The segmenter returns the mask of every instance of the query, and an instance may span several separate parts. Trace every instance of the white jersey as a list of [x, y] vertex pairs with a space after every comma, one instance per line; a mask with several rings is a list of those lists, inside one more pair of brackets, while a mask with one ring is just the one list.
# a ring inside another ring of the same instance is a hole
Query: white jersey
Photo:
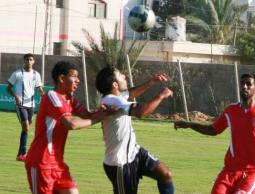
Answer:
[[101, 100], [101, 104], [108, 105], [113, 105], [121, 109], [121, 112], [115, 115], [110, 116], [103, 120], [102, 123], [103, 131], [103, 135], [105, 143], [105, 155], [104, 164], [112, 166], [121, 166], [127, 163], [131, 163], [134, 159], [139, 150], [140, 146], [136, 144], [136, 138], [129, 113], [131, 107], [134, 102], [127, 101], [129, 94], [128, 92], [123, 92], [121, 96], [112, 95], [112, 94], [104, 96]]
[[22, 68], [15, 71], [8, 80], [9, 83], [14, 86], [15, 92], [15, 94], [19, 96], [22, 100], [21, 105], [25, 107], [35, 107], [34, 95], [34, 91], [35, 87], [43, 86], [42, 85], [41, 78], [39, 73], [37, 71], [33, 70], [28, 72], [26, 71]]

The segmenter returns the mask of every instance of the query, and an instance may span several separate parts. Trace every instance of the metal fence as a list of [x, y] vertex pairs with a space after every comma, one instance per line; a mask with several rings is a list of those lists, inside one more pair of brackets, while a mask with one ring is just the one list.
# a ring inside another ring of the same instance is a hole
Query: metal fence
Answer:
[[[181, 62], [182, 74], [188, 111], [198, 111], [208, 115], [215, 116], [219, 115], [229, 103], [236, 102], [238, 101], [237, 85], [235, 68], [234, 64], [225, 65], [219, 64], [208, 64], [186, 63]], [[142, 104], [158, 94], [162, 87], [167, 86], [174, 92], [174, 97], [163, 101], [155, 112], [164, 115], [171, 115], [175, 113], [185, 113], [180, 78], [180, 73], [177, 62], [161, 62], [139, 61], [132, 71], [134, 85], [138, 85], [145, 82], [155, 74], [159, 72], [163, 72], [167, 74], [169, 78], [169, 82], [165, 85], [158, 83], [147, 91], [136, 100]], [[86, 95], [84, 88], [84, 68], [82, 63], [83, 61], [81, 57], [72, 57], [46, 56], [45, 61], [45, 85], [52, 86], [53, 82], [51, 78], [51, 71], [55, 63], [60, 60], [69, 60], [78, 65], [80, 74], [81, 84], [80, 88], [76, 93], [76, 97], [81, 101], [85, 103]], [[0, 63], [0, 84], [5, 84], [8, 78], [15, 69], [19, 67], [22, 62], [23, 55], [17, 54], [3, 54], [2, 52]], [[91, 109], [97, 108], [99, 95], [96, 90], [95, 85], [95, 78], [98, 70], [95, 70], [94, 66], [87, 61], [86, 59], [88, 95], [89, 103]], [[238, 78], [244, 73], [253, 73], [255, 70], [255, 65], [243, 65], [237, 65], [238, 74]], [[41, 63], [40, 56], [36, 55], [37, 61], [36, 68], [41, 74]]]

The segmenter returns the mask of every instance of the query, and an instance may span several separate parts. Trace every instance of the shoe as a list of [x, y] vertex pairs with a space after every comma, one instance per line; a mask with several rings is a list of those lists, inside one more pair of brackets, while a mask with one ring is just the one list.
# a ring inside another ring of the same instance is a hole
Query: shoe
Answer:
[[26, 158], [26, 154], [22, 155], [18, 155], [16, 158], [16, 161], [23, 161], [24, 162]]

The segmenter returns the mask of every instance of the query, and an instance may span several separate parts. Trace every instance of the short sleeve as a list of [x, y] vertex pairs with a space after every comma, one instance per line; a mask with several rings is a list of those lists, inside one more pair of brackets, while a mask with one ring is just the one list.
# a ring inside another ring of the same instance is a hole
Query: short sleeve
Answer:
[[49, 115], [56, 120], [60, 120], [62, 116], [71, 115], [71, 113], [72, 109], [69, 108], [64, 105], [63, 103], [54, 91], [50, 91], [47, 93], [48, 99], [49, 97], [50, 103], [44, 105], [47, 106], [48, 114]]
[[8, 78], [8, 82], [12, 85], [16, 85], [15, 84], [17, 80], [16, 72], [12, 73], [9, 79]]
[[130, 108], [133, 103], [134, 102], [126, 101], [128, 100], [123, 97], [124, 96], [106, 95], [108, 96], [103, 97], [101, 101], [101, 104], [103, 104], [107, 106], [114, 106], [118, 108], [123, 110], [125, 114], [127, 114], [128, 116]]
[[42, 83], [40, 74], [37, 72], [36, 73], [36, 80], [35, 87], [38, 87], [42, 86]]
[[213, 128], [214, 128], [217, 134], [222, 133], [228, 126], [226, 118], [225, 113], [222, 113], [216, 120], [213, 124]]

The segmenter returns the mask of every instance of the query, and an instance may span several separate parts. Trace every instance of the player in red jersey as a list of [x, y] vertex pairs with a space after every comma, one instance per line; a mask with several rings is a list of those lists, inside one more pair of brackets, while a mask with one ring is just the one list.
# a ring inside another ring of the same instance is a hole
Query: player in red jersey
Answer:
[[240, 82], [242, 100], [240, 103], [230, 104], [213, 124], [209, 125], [182, 121], [178, 121], [174, 123], [176, 129], [179, 128], [190, 128], [202, 134], [214, 136], [221, 133], [227, 128], [229, 128], [231, 133], [230, 139], [231, 137], [230, 145], [225, 157], [225, 164], [223, 169], [218, 176], [211, 191], [212, 194], [255, 194], [255, 75], [251, 74], [242, 74]]
[[102, 106], [95, 113], [88, 113], [81, 104], [79, 104], [75, 98], [73, 98], [72, 94], [78, 87], [79, 81], [77, 68], [75, 65], [65, 61], [59, 61], [52, 70], [52, 77], [55, 83], [55, 89], [50, 91], [43, 96], [36, 119], [35, 136], [26, 157], [25, 164], [30, 188], [33, 194], [78, 194], [77, 184], [73, 180], [68, 167], [64, 162], [63, 156], [64, 154], [64, 149], [68, 133], [68, 131], [87, 127], [99, 121], [107, 115], [110, 114], [106, 108]]

